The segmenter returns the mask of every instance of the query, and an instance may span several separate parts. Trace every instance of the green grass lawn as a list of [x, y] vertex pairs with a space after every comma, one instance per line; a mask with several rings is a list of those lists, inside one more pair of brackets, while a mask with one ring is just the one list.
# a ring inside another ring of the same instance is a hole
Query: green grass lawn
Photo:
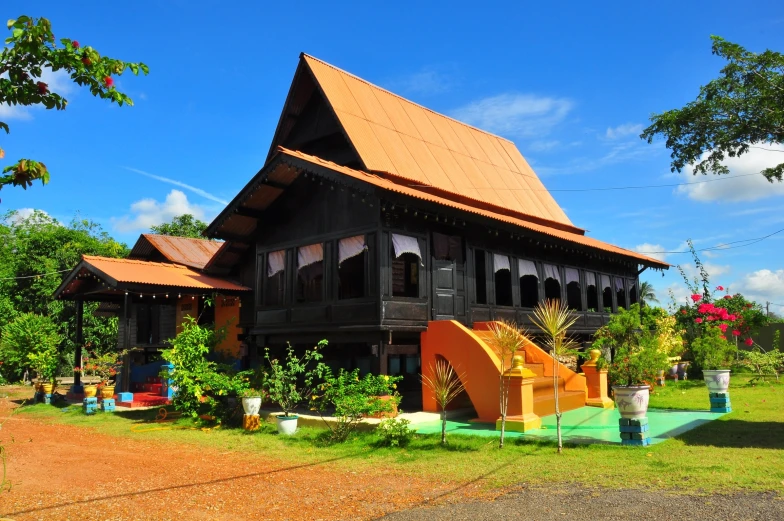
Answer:
[[[775, 491], [784, 496], [784, 384], [768, 383], [750, 386], [748, 377], [734, 376], [731, 390], [733, 412], [667, 441], [650, 447], [625, 447], [613, 445], [567, 445], [562, 455], [557, 455], [554, 444], [517, 438], [508, 440], [506, 447], [499, 451], [497, 438], [456, 435], [449, 437], [449, 446], [441, 447], [437, 435], [420, 435], [405, 449], [379, 447], [374, 433], [360, 433], [343, 445], [324, 444], [321, 428], [302, 428], [294, 437], [286, 438], [277, 435], [270, 424], [257, 433], [246, 433], [240, 429], [188, 430], [189, 421], [177, 421], [178, 430], [154, 430], [159, 424], [148, 423], [158, 411], [136, 411], [86, 416], [75, 406], [64, 412], [51, 405], [25, 406], [19, 413], [95, 430], [110, 435], [159, 440], [165, 443], [188, 444], [259, 454], [278, 459], [287, 464], [321, 463], [354, 470], [369, 468], [384, 469], [397, 474], [409, 474], [462, 483], [475, 482], [490, 486], [505, 486], [519, 484], [578, 483], [590, 486], [654, 488], [693, 492]], [[651, 396], [650, 407], [705, 410], [709, 407], [708, 393], [702, 381], [670, 382]], [[135, 429], [151, 429], [145, 432], [131, 432]]]

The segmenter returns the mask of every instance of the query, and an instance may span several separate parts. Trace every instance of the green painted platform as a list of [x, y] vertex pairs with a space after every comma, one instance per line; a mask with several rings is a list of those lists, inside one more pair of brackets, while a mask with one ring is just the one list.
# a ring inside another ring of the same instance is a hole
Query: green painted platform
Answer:
[[[566, 412], [562, 415], [562, 436], [565, 443], [591, 443], [620, 444], [619, 421], [620, 415], [616, 409], [605, 409], [590, 407], [582, 408]], [[655, 444], [688, 431], [724, 415], [707, 411], [693, 411], [654, 409], [648, 409], [651, 442]], [[466, 419], [462, 421], [454, 419], [447, 422], [447, 430], [449, 434], [459, 434], [497, 437], [499, 433], [493, 424], [485, 423], [471, 423]], [[542, 428], [523, 433], [507, 431], [506, 436], [510, 438], [522, 437], [535, 440], [556, 441], [556, 417], [552, 415], [542, 419]], [[441, 434], [441, 422], [429, 422], [415, 425], [417, 432], [424, 434]]]

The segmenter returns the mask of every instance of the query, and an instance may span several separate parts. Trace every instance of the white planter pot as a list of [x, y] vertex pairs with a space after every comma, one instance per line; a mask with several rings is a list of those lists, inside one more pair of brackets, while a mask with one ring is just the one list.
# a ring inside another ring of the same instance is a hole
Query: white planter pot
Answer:
[[614, 398], [616, 406], [620, 413], [622, 418], [642, 418], [646, 416], [649, 399], [649, 386], [613, 386]]
[[260, 408], [262, 400], [260, 396], [254, 397], [242, 397], [242, 404], [244, 411], [246, 415], [258, 415]]
[[704, 380], [710, 393], [726, 393], [728, 389], [730, 381], [730, 369], [724, 369], [722, 370], [703, 370]]
[[279, 434], [288, 435], [292, 435], [296, 432], [297, 428], [298, 415], [283, 416], [285, 415], [280, 415], [276, 417], [277, 429]]

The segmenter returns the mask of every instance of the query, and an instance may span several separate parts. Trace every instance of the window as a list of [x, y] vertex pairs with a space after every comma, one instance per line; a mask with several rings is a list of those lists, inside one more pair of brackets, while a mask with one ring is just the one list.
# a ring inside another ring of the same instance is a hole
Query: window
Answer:
[[285, 250], [279, 250], [267, 254], [267, 265], [266, 282], [264, 290], [265, 298], [265, 305], [271, 306], [284, 304], [285, 287]]
[[323, 281], [324, 275], [323, 244], [314, 244], [297, 248], [297, 289], [296, 298], [297, 302], [318, 302], [323, 300]]
[[627, 307], [625, 287], [623, 278], [614, 277], [616, 293], [616, 300], [618, 308], [622, 308], [626, 309]]
[[569, 309], [578, 311], [582, 310], [582, 295], [579, 272], [576, 268], [565, 268], [566, 287], [567, 295], [567, 303]]
[[550, 264], [544, 264], [545, 290], [545, 299], [552, 300], [561, 300], [562, 296], [561, 293], [561, 281], [558, 267]]
[[508, 306], [513, 306], [512, 285], [511, 269], [508, 255], [493, 254], [494, 266], [494, 275], [496, 302], [497, 305]]
[[584, 272], [586, 288], [587, 298], [587, 311], [591, 312], [595, 312], [599, 310], [598, 293], [596, 278], [596, 274], [592, 272]]
[[361, 235], [342, 239], [338, 241], [338, 298], [343, 299], [358, 298], [366, 296], [365, 287], [365, 276], [367, 253], [367, 248], [364, 235]]
[[474, 276], [476, 291], [476, 303], [481, 304], [487, 304], [486, 277], [486, 256], [484, 250], [477, 249], [475, 250], [474, 265]]
[[535, 307], [539, 300], [539, 280], [536, 265], [531, 260], [518, 259], [518, 264], [519, 280], [521, 299], [521, 306], [531, 308]]
[[418, 240], [414, 237], [396, 234], [392, 234], [393, 249], [392, 270], [392, 296], [418, 298], [419, 296], [419, 269], [421, 261], [421, 254]]
[[629, 301], [630, 305], [638, 303], [639, 298], [638, 296], [637, 281], [632, 279], [627, 282], [629, 290]]
[[613, 299], [612, 297], [613, 291], [610, 278], [608, 275], [601, 275], [602, 289], [602, 303], [604, 311], [612, 312], [613, 308]]
[[433, 235], [433, 247], [435, 259], [453, 261], [463, 264], [464, 260], [462, 240], [461, 236], [452, 236], [434, 232]]

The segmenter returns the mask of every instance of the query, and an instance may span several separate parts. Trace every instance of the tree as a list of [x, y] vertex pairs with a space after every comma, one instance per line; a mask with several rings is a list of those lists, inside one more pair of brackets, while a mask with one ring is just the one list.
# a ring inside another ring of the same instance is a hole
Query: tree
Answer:
[[[0, 56], [0, 104], [28, 106], [42, 105], [47, 109], [65, 110], [68, 101], [57, 93], [50, 90], [49, 85], [40, 79], [45, 68], [54, 71], [65, 71], [76, 84], [87, 87], [94, 96], [122, 105], [133, 105], [131, 98], [115, 88], [113, 75], [120, 76], [128, 69], [135, 75], [148, 73], [148, 67], [142, 63], [133, 63], [102, 56], [90, 46], [82, 47], [77, 40], [59, 39], [61, 46], [57, 44], [49, 20], [45, 18], [32, 18], [25, 15], [9, 20], [7, 25], [12, 34], [6, 41]], [[49, 179], [49, 172], [44, 163], [30, 159], [22, 159], [3, 169], [0, 179], [0, 189], [9, 184], [25, 189], [38, 179], [45, 185]], [[9, 125], [0, 120], [0, 129], [10, 132]], [[4, 151], [0, 147], [0, 159], [4, 158]]]
[[641, 306], [646, 306], [646, 304], [654, 302], [659, 304], [659, 301], [656, 296], [655, 291], [652, 284], [646, 281], [640, 283], [639, 288], [639, 298]]
[[561, 454], [563, 447], [561, 433], [561, 413], [559, 403], [559, 360], [566, 356], [576, 355], [578, 345], [576, 341], [567, 335], [567, 330], [577, 321], [578, 316], [570, 311], [567, 305], [559, 300], [548, 300], [538, 304], [534, 310], [533, 323], [545, 334], [545, 343], [550, 349], [553, 362], [553, 380], [557, 435], [557, 451]]
[[197, 238], [204, 238], [202, 233], [207, 227], [207, 223], [197, 219], [192, 214], [185, 214], [174, 217], [171, 222], [162, 224], [155, 226], [151, 226], [151, 231], [157, 234], [182, 237]]
[[[722, 162], [726, 156], [733, 157], [741, 155], [757, 144], [784, 144], [784, 55], [770, 50], [759, 54], [748, 51], [739, 45], [728, 42], [717, 36], [712, 36], [712, 53], [727, 60], [720, 77], [701, 87], [697, 99], [680, 109], [673, 109], [651, 117], [652, 124], [644, 130], [640, 137], [651, 143], [655, 136], [660, 135], [666, 137], [666, 145], [671, 151], [671, 170], [680, 172], [686, 165], [694, 165], [694, 174], [726, 174], [730, 171]], [[784, 171], [784, 161], [775, 166], [763, 169], [761, 173], [771, 182], [775, 179], [781, 182]]]

